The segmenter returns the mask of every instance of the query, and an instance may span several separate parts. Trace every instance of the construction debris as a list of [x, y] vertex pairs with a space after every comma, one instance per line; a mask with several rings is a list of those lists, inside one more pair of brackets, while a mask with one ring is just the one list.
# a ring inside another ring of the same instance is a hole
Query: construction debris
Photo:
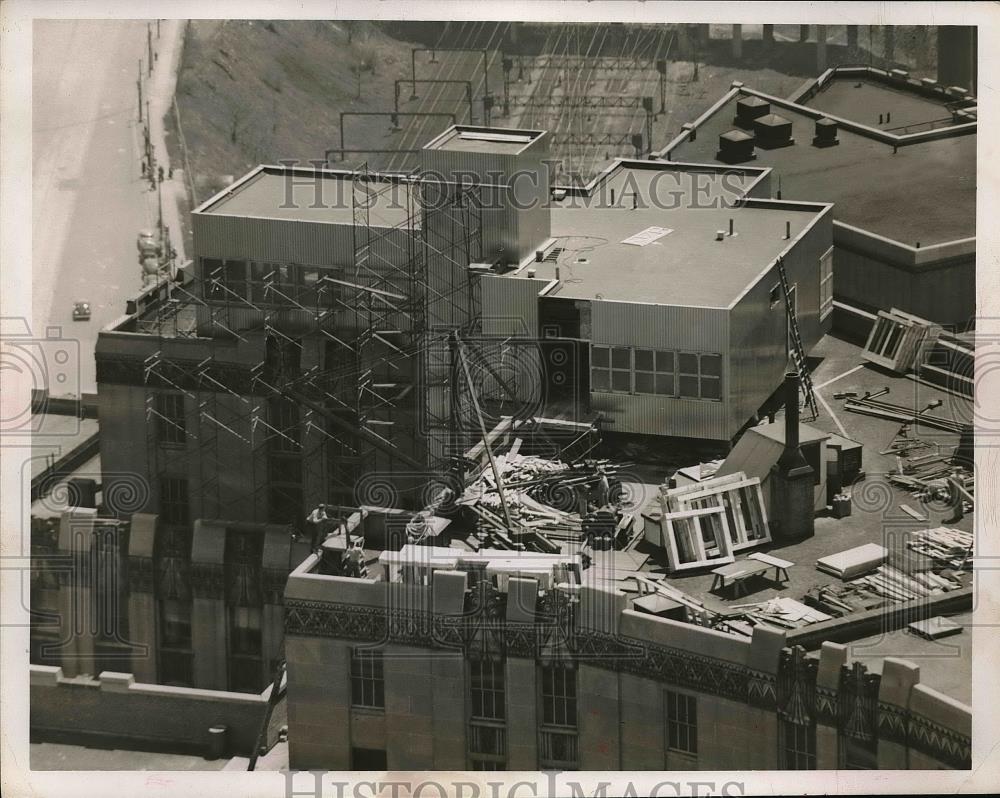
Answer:
[[890, 602], [867, 589], [864, 585], [853, 583], [841, 585], [828, 584], [810, 588], [806, 593], [803, 600], [806, 604], [836, 617], [880, 608], [886, 606]]
[[907, 504], [900, 504], [899, 508], [908, 515], [918, 521], [927, 521], [927, 516], [915, 510]]
[[844, 404], [844, 409], [852, 412], [907, 424], [915, 424], [922, 427], [942, 430], [959, 434], [968, 433], [970, 425], [944, 417], [927, 415], [928, 411], [941, 407], [941, 400], [936, 400], [921, 410], [877, 400], [878, 396], [888, 393], [888, 389], [874, 393], [867, 393], [859, 399], [848, 398]]
[[963, 627], [947, 618], [940, 616], [934, 616], [934, 617], [908, 624], [907, 628], [913, 632], [927, 639], [933, 640], [961, 633]]
[[[493, 465], [484, 469], [469, 484], [457, 504], [470, 508], [479, 518], [477, 537], [481, 546], [508, 548], [530, 547], [527, 541], [542, 542], [541, 550], [557, 551], [563, 543], [578, 544], [603, 538], [604, 543], [595, 543], [595, 548], [624, 548], [635, 542], [631, 514], [615, 510], [613, 478], [623, 466], [604, 460], [592, 460], [573, 466], [559, 460], [520, 454], [521, 438], [516, 438], [507, 453], [495, 455]], [[503, 509], [504, 501], [510, 518], [510, 524], [504, 522]]]
[[938, 527], [933, 529], [915, 530], [909, 533], [906, 544], [911, 550], [930, 557], [938, 566], [962, 570], [970, 569], [974, 543], [973, 533], [945, 527]]

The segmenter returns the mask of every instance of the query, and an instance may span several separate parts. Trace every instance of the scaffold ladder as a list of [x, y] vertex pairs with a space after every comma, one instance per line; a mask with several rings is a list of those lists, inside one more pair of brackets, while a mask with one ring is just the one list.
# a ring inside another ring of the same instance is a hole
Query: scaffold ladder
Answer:
[[800, 380], [800, 387], [805, 404], [811, 415], [810, 420], [815, 420], [818, 416], [818, 410], [812, 378], [807, 366], [806, 356], [797, 320], [797, 314], [785, 268], [783, 258], [779, 257], [776, 262], [786, 309], [788, 332], [791, 344], [790, 353]]

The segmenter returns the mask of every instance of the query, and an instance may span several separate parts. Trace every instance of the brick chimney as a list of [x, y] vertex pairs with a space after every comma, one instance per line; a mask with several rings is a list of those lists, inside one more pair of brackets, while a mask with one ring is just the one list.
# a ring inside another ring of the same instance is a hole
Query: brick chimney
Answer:
[[784, 382], [785, 422], [784, 450], [771, 470], [770, 478], [772, 538], [776, 541], [793, 541], [812, 536], [814, 532], [814, 471], [801, 453], [799, 431], [799, 375], [795, 372], [787, 372]]

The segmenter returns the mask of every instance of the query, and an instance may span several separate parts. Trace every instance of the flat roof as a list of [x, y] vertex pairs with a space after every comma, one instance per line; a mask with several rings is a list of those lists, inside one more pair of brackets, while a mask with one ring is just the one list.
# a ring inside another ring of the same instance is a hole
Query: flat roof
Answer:
[[955, 99], [944, 95], [931, 96], [923, 94], [901, 85], [897, 87], [885, 81], [859, 75], [834, 73], [813, 96], [802, 100], [802, 104], [836, 116], [888, 132], [900, 134], [917, 131], [904, 129], [913, 126], [927, 130], [927, 123], [941, 121], [950, 124], [952, 115], [947, 104]]
[[743, 165], [733, 167], [716, 164], [692, 164], [671, 162], [618, 159], [585, 187], [573, 190], [553, 207], [632, 207], [634, 196], [639, 207], [669, 208], [710, 204], [733, 207], [743, 200], [753, 185], [765, 176], [767, 169]]
[[[824, 209], [820, 206], [754, 207], [750, 204], [738, 207], [706, 207], [650, 208], [612, 207], [578, 208], [553, 207], [550, 231], [556, 247], [563, 249], [555, 261], [530, 262], [504, 277], [527, 280], [527, 269], [534, 269], [540, 285], [554, 279], [557, 266], [560, 271], [560, 283], [545, 296], [572, 299], [590, 299], [670, 305], [727, 308], [745, 291], [791, 243], [784, 237], [786, 222], [790, 222], [792, 239], [809, 226]], [[728, 236], [729, 219], [733, 219], [736, 236]], [[723, 241], [716, 241], [717, 231], [728, 231]], [[624, 243], [628, 238], [641, 243]]]
[[[197, 208], [196, 213], [351, 225], [354, 221], [353, 176], [350, 172], [295, 167], [261, 166]], [[406, 223], [411, 187], [409, 182], [374, 176], [367, 185], [375, 199], [369, 211], [369, 224], [374, 227], [393, 227]]]
[[509, 128], [499, 128], [455, 125], [451, 127], [427, 144], [423, 149], [502, 154], [518, 154], [533, 142], [543, 135], [544, 131]]
[[[974, 626], [973, 613], [969, 611], [956, 614], [945, 613], [945, 617], [963, 627], [962, 632], [936, 640], [930, 640], [910, 632], [905, 628], [882, 632], [846, 643], [849, 662], [858, 661], [867, 666], [870, 672], [882, 674], [885, 657], [903, 658], [920, 667], [920, 683], [968, 705], [972, 706], [972, 641]], [[818, 652], [810, 652], [810, 656], [818, 656]]]
[[[771, 188], [776, 195], [779, 185], [783, 199], [835, 203], [834, 216], [836, 220], [912, 246], [917, 242], [926, 245], [975, 236], [976, 180], [976, 135], [963, 134], [897, 147], [839, 126], [837, 146], [821, 148], [811, 145], [816, 120], [787, 102], [779, 106], [772, 102], [772, 108], [791, 121], [794, 145], [771, 150], [756, 147], [756, 158], [740, 166], [772, 167]], [[737, 101], [748, 92], [738, 92], [698, 125], [696, 140], [680, 139], [671, 149], [672, 160], [716, 163], [720, 135], [733, 129]]]

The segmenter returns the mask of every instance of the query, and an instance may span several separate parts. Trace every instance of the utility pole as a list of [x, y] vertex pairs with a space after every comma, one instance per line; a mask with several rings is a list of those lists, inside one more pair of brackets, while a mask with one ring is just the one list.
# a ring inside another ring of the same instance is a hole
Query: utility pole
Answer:
[[142, 79], [141, 58], [138, 61], [137, 85], [138, 99], [138, 120], [141, 124], [143, 121], [143, 111], [142, 84]]
[[151, 26], [147, 22], [147, 49], [148, 75], [151, 76], [153, 63], [152, 40]]

